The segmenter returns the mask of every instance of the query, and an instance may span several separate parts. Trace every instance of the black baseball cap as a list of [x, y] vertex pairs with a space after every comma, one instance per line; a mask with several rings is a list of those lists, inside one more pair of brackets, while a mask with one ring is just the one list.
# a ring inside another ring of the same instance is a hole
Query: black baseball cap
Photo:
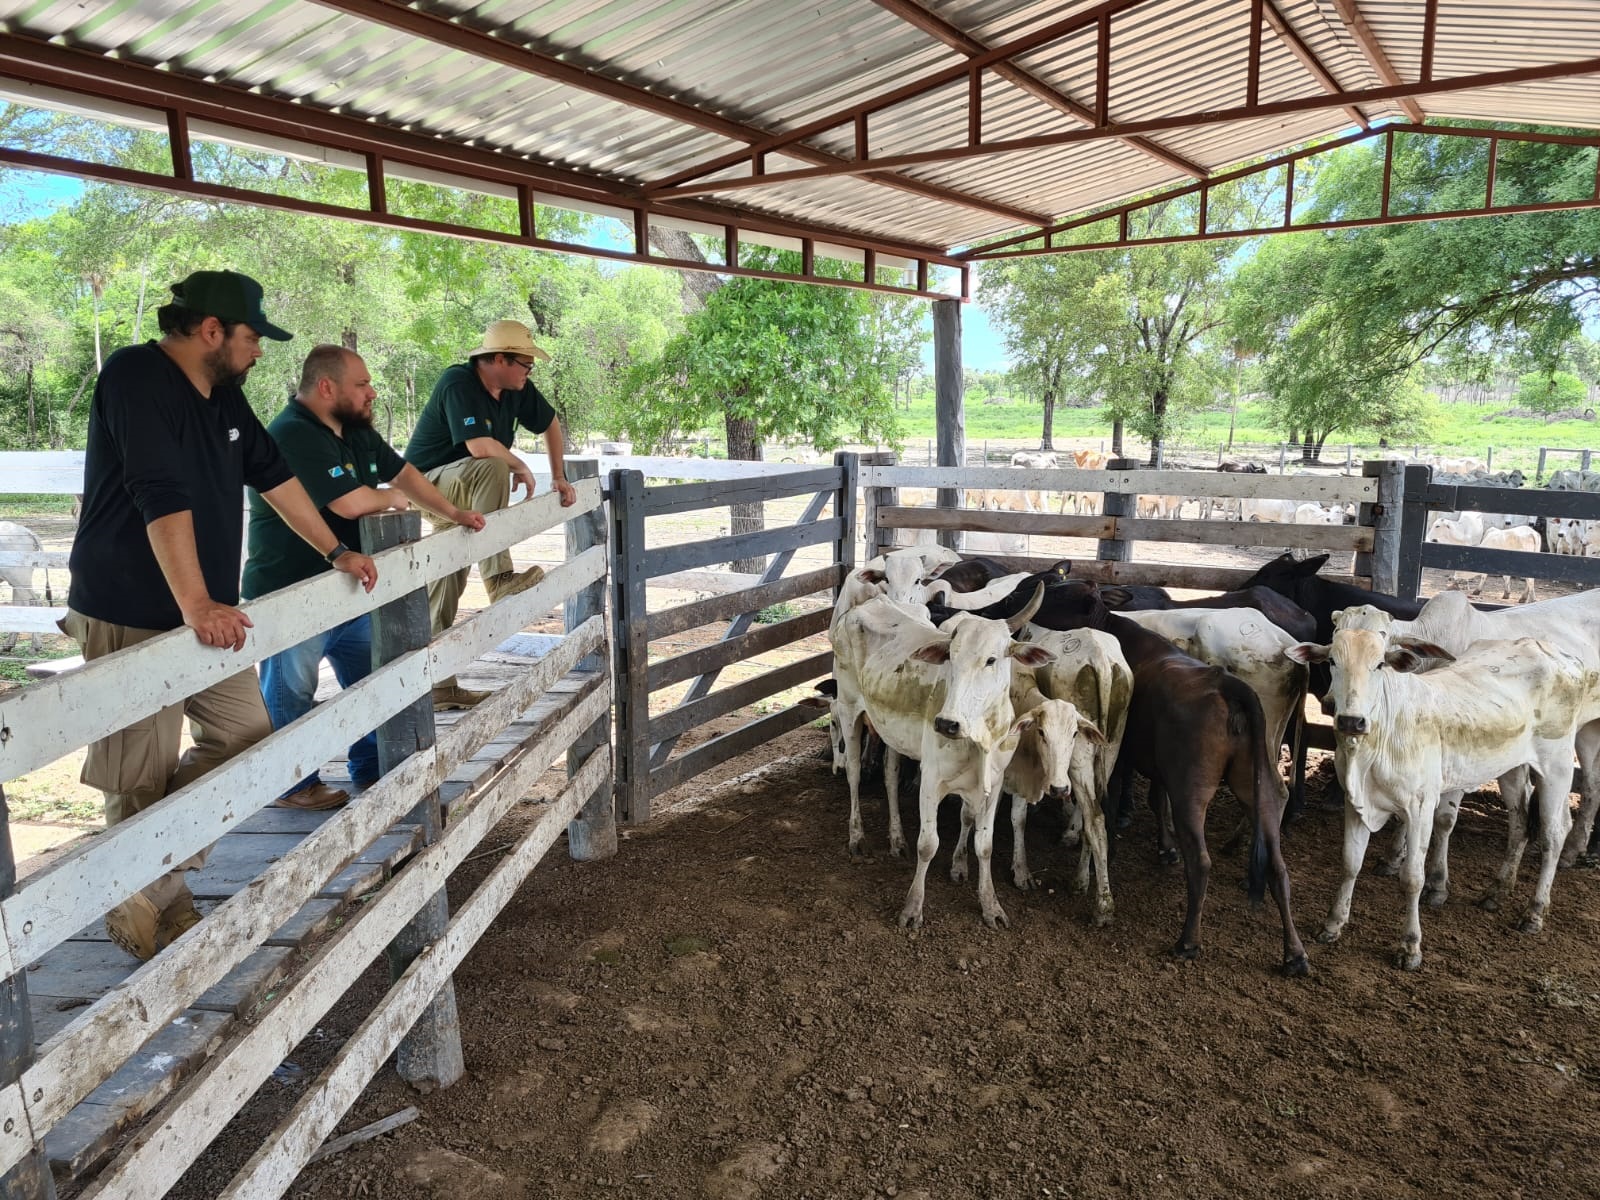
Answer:
[[180, 282], [171, 285], [175, 303], [188, 310], [225, 321], [246, 323], [262, 337], [280, 341], [292, 340], [292, 334], [267, 320], [262, 309], [263, 288], [256, 280], [238, 272], [223, 270], [219, 271], [196, 271]]

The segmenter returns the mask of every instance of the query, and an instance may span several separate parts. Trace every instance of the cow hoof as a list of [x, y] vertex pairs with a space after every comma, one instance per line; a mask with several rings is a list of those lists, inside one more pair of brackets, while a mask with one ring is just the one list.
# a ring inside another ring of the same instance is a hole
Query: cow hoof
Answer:
[[906, 844], [902, 841], [897, 843], [891, 841], [890, 850], [890, 854], [896, 858], [904, 858], [906, 854]]
[[1180, 942], [1172, 949], [1172, 957], [1179, 961], [1194, 961], [1200, 957], [1201, 949], [1199, 945], [1187, 946]]
[[1038, 881], [1030, 874], [1028, 875], [1018, 875], [1014, 876], [1014, 884], [1017, 890], [1025, 892], [1032, 890], [1038, 887]]
[[899, 927], [905, 930], [913, 932], [918, 930], [922, 927], [923, 919], [921, 912], [906, 910], [900, 914], [898, 921]]
[[1168, 848], [1170, 849], [1158, 850], [1157, 857], [1158, 864], [1166, 865], [1177, 865], [1180, 861], [1180, 856], [1179, 851], [1175, 848]]
[[1394, 963], [1397, 968], [1411, 972], [1420, 970], [1423, 959], [1420, 949], [1411, 949], [1403, 947], [1396, 952], [1394, 959]]
[[1113, 924], [1114, 910], [1112, 906], [1108, 905], [1094, 912], [1092, 916], [1092, 925], [1097, 928], [1105, 928]]
[[997, 908], [993, 912], [983, 913], [982, 918], [983, 922], [989, 929], [1010, 929], [1010, 921], [1002, 909]]
[[1501, 906], [1499, 894], [1493, 890], [1481, 896], [1475, 904], [1482, 909], [1489, 912], [1498, 912]]
[[1124, 831], [1130, 828], [1133, 823], [1133, 818], [1131, 812], [1119, 812], [1114, 823], [1114, 828], [1118, 831]]
[[1435, 909], [1442, 908], [1448, 900], [1448, 888], [1443, 886], [1435, 888], [1427, 888], [1422, 894], [1422, 902], [1427, 906]]
[[849, 855], [853, 861], [862, 862], [870, 860], [870, 856], [864, 840], [859, 842], [851, 842], [848, 847]]
[[1302, 953], [1285, 959], [1282, 965], [1284, 975], [1289, 978], [1299, 978], [1308, 977], [1311, 973], [1309, 961], [1306, 954]]
[[1399, 874], [1399, 865], [1387, 860], [1381, 860], [1373, 866], [1372, 871], [1374, 875], [1384, 877], [1393, 877]]
[[952, 882], [961, 883], [965, 881], [967, 877], [967, 869], [965, 865], [960, 865], [952, 864], [950, 869], [949, 876]]
[[1544, 922], [1543, 915], [1530, 912], [1523, 916], [1516, 927], [1517, 931], [1524, 934], [1537, 934], [1542, 932]]
[[1342, 928], [1331, 925], [1325, 925], [1316, 935], [1316, 939], [1320, 944], [1331, 945], [1336, 943], [1342, 935]]

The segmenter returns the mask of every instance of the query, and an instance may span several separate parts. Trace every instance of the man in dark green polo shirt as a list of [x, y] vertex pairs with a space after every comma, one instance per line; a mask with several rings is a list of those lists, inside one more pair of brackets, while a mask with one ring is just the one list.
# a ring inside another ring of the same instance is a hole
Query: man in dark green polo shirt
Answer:
[[[454, 524], [483, 529], [483, 515], [453, 505], [413, 466], [405, 462], [370, 425], [374, 391], [368, 370], [360, 356], [339, 346], [319, 345], [306, 358], [297, 392], [266, 430], [341, 544], [360, 548], [359, 519], [365, 515], [408, 507], [408, 499]], [[273, 728], [281, 728], [313, 708], [321, 661], [327, 658], [341, 687], [347, 687], [371, 672], [371, 614], [362, 614], [263, 661], [260, 687]], [[289, 529], [277, 512], [254, 491], [250, 492], [249, 556], [244, 569], [242, 593], [251, 599], [330, 570], [329, 563]], [[348, 801], [348, 793], [324, 784], [315, 770], [276, 802], [279, 806], [318, 810], [336, 807]], [[349, 748], [349, 771], [355, 785], [370, 786], [379, 775], [375, 735], [370, 732]]]
[[[536, 487], [532, 471], [512, 449], [518, 426], [545, 437], [553, 483], [564, 507], [575, 503], [576, 492], [564, 476], [564, 445], [561, 426], [552, 407], [528, 378], [534, 361], [550, 357], [535, 345], [526, 325], [510, 320], [492, 323], [467, 363], [449, 367], [436, 383], [406, 449], [406, 460], [417, 467], [451, 502], [486, 513], [509, 506], [514, 482], [531, 498]], [[479, 570], [491, 603], [530, 588], [544, 577], [541, 566], [515, 572], [509, 551], [500, 551], [479, 563]], [[468, 574], [465, 568], [428, 585], [433, 634], [437, 635], [453, 623]], [[468, 707], [488, 695], [461, 688], [451, 679], [435, 688], [435, 708]]]

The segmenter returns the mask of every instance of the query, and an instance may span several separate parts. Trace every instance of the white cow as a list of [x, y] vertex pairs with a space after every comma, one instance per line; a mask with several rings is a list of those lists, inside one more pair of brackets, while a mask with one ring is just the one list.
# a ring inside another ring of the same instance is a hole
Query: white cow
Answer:
[[1183, 497], [1162, 495], [1139, 495], [1136, 501], [1137, 517], [1144, 518], [1175, 519], [1180, 518], [1182, 507], [1186, 501]]
[[1010, 595], [1022, 582], [1031, 577], [1031, 573], [1024, 572], [1005, 575], [993, 580], [983, 588], [969, 592], [957, 592], [947, 580], [935, 579], [922, 586], [924, 602], [930, 604], [936, 603], [948, 608], [970, 611], [981, 609]]
[[[1095, 874], [1094, 923], [1101, 926], [1112, 919], [1113, 909], [1108, 870], [1108, 844], [1103, 814], [1110, 779], [1121, 746], [1133, 691], [1133, 676], [1119, 643], [1110, 635], [1095, 629], [1032, 632], [1032, 641], [1055, 655], [1055, 662], [1033, 672], [1034, 684], [1047, 696], [1071, 701], [1080, 715], [1094, 723], [1103, 735], [1101, 741], [1079, 740], [1074, 751], [1071, 778], [1075, 802], [1063, 843], [1068, 847], [1081, 842], [1075, 890], [1084, 891], [1089, 887], [1091, 863]], [[1033, 883], [1027, 863], [1024, 834], [1027, 805], [1014, 799], [1012, 809], [1014, 840], [1013, 879], [1019, 889], [1027, 890]]]
[[1248, 522], [1293, 524], [1298, 506], [1297, 501], [1286, 499], [1268, 499], [1246, 498], [1241, 501], [1241, 520]]
[[[32, 606], [40, 601], [34, 587], [35, 568], [24, 566], [0, 567], [0, 579], [9, 585], [11, 592], [11, 604], [17, 606]], [[38, 537], [23, 525], [8, 521], [0, 521], [0, 552], [42, 553], [43, 547]], [[15, 647], [19, 636], [16, 632], [9, 632], [0, 637], [0, 651], [9, 652]], [[42, 645], [39, 633], [32, 633], [29, 638], [32, 651], [37, 656], [41, 651]]]
[[1318, 503], [1307, 502], [1296, 505], [1293, 523], [1303, 525], [1315, 525], [1338, 526], [1346, 524], [1348, 515], [1343, 505], [1324, 506]]
[[[1538, 533], [1528, 525], [1508, 529], [1494, 528], [1486, 530], [1480, 544], [1481, 548], [1537, 553], [1541, 549]], [[1527, 577], [1518, 604], [1533, 604], [1536, 600], [1535, 581], [1533, 577]], [[1511, 575], [1505, 575], [1502, 599], [1509, 599], [1511, 594]], [[1487, 576], [1480, 576], [1472, 594], [1481, 594]]]
[[938, 847], [937, 810], [941, 797], [954, 792], [972, 809], [979, 863], [979, 894], [984, 922], [992, 927], [1009, 923], [993, 892], [991, 864], [994, 812], [1006, 768], [1018, 742], [1010, 693], [1012, 660], [1038, 667], [1052, 660], [1048, 651], [1011, 640], [1011, 634], [1037, 611], [1044, 588], [1012, 622], [993, 621], [962, 613], [952, 620], [949, 631], [937, 630], [880, 596], [848, 612], [832, 630], [837, 688], [835, 712], [845, 746], [846, 770], [851, 794], [850, 849], [859, 854], [864, 845], [859, 806], [860, 759], [864, 731], [868, 722], [884, 743], [892, 850], [903, 850], [897, 799], [899, 759], [907, 756], [920, 762], [918, 863], [899, 921], [906, 929], [921, 927], [926, 871]]
[[[1307, 668], [1286, 658], [1286, 653], [1296, 640], [1253, 609], [1174, 609], [1121, 612], [1122, 616], [1168, 639], [1181, 651], [1205, 663], [1227, 669], [1251, 687], [1259, 699], [1262, 707], [1268, 761], [1275, 764], [1290, 721], [1303, 705], [1309, 679]], [[1287, 788], [1279, 778], [1280, 796], [1287, 798]]]
[[1012, 454], [1009, 464], [1013, 467], [1036, 469], [1057, 469], [1060, 464], [1055, 451], [1019, 451]]
[[[1480, 642], [1531, 637], [1547, 641], [1575, 655], [1590, 669], [1600, 670], [1600, 589], [1548, 600], [1525, 606], [1486, 612], [1475, 609], [1460, 592], [1443, 592], [1429, 600], [1413, 621], [1392, 620], [1389, 636], [1431, 643], [1459, 657]], [[1582, 777], [1583, 804], [1561, 857], [1561, 866], [1571, 866], [1587, 845], [1600, 804], [1600, 711], [1596, 718], [1579, 729], [1575, 745]]]
[[1398, 815], [1407, 829], [1407, 856], [1401, 875], [1408, 905], [1396, 965], [1415, 971], [1422, 963], [1419, 903], [1424, 881], [1423, 866], [1442, 794], [1467, 788], [1522, 766], [1533, 767], [1547, 850], [1535, 896], [1521, 925], [1527, 932], [1541, 928], [1556, 864], [1556, 849], [1568, 831], [1570, 816], [1565, 802], [1575, 735], [1600, 676], [1576, 657], [1548, 643], [1527, 638], [1478, 646], [1454, 663], [1415, 675], [1425, 657], [1449, 657], [1438, 646], [1388, 644], [1381, 633], [1368, 629], [1337, 629], [1331, 647], [1299, 642], [1289, 653], [1297, 662], [1330, 662], [1337, 735], [1336, 770], [1346, 794], [1343, 878], [1319, 939], [1327, 944], [1339, 939], [1348, 920], [1353, 889], [1371, 834]]
[[[875, 557], [848, 579], [836, 604], [835, 621], [849, 608], [874, 594], [883, 594], [900, 604], [919, 605], [924, 602], [923, 578], [940, 566], [961, 561], [959, 554], [935, 543], [901, 548]], [[873, 585], [878, 586], [875, 593], [867, 589]]]

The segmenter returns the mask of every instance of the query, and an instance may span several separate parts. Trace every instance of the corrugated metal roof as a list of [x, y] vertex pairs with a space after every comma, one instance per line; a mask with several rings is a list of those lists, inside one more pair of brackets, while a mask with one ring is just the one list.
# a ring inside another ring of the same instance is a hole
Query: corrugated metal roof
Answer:
[[[347, 12], [330, 0], [0, 0], [5, 29], [325, 108], [634, 185], [646, 185], [743, 147], [748, 143]], [[855, 0], [582, 0], [556, 5], [524, 0], [418, 5], [424, 11], [745, 125], [778, 134], [852, 107], [968, 58], [879, 4]], [[1124, 140], [1107, 139], [901, 168], [903, 176], [962, 194], [952, 200], [916, 195], [864, 178], [840, 175], [717, 194], [717, 203], [857, 234], [949, 248], [1018, 227], [1015, 217], [972, 207], [986, 203], [1048, 216], [1070, 214], [1190, 178], [1171, 163]], [[1114, 16], [1109, 110], [1114, 123], [1234, 107], [1244, 103], [1249, 0], [1146, 0]], [[1600, 57], [1600, 4], [1593, 0], [1450, 0], [1439, 5], [1435, 78]], [[1161, 150], [1212, 171], [1350, 128], [1352, 117], [1338, 107], [1224, 124], [1202, 124], [1150, 134]], [[1600, 126], [1600, 74], [1418, 98], [1427, 115]], [[960, 79], [869, 117], [874, 157], [960, 146], [967, 140], [967, 84]], [[1384, 81], [1333, 0], [1274, 0], [1278, 11], [1343, 89], [1380, 88]], [[986, 47], [1000, 46], [1094, 6], [1014, 0], [927, 0], [925, 9]], [[1057, 108], [989, 72], [983, 86], [983, 135], [987, 141], [1035, 137], [1083, 127]], [[1014, 63], [1066, 98], [1092, 108], [1097, 86], [1096, 31], [1092, 26], [1019, 56]], [[1360, 11], [1401, 79], [1416, 79], [1421, 65], [1423, 0], [1356, 0]], [[1270, 101], [1322, 94], [1322, 87], [1270, 29], [1264, 34], [1259, 98]], [[808, 146], [849, 158], [854, 152], [854, 129], [846, 124], [809, 139]], [[769, 173], [812, 166], [816, 159], [775, 152]], [[1370, 119], [1402, 115], [1394, 102], [1366, 107]]]

